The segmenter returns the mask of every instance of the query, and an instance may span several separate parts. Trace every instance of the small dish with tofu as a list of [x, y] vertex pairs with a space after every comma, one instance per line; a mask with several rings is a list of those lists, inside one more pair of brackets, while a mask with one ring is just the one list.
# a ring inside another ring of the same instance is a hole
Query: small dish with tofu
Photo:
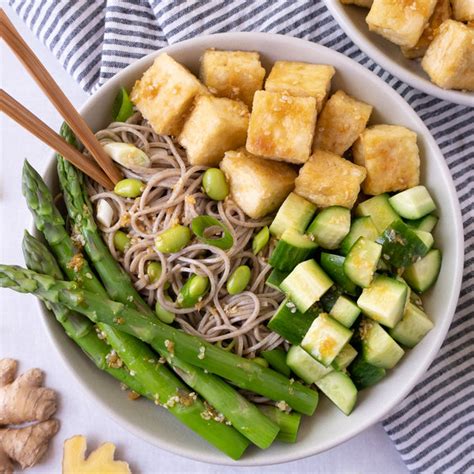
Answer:
[[[449, 326], [459, 292], [462, 263], [462, 230], [456, 194], [444, 160], [425, 126], [407, 104], [375, 75], [338, 53], [305, 41], [275, 35], [239, 33], [202, 37], [174, 45], [136, 62], [111, 80], [84, 106], [83, 114], [107, 152], [117, 162], [129, 182], [138, 183], [132, 194], [123, 186], [109, 192], [90, 180], [87, 187], [97, 225], [112, 256], [119, 262], [161, 322], [213, 344], [218, 352], [235, 354], [235, 373], [227, 389], [246, 388], [241, 394], [277, 426], [271, 440], [246, 449], [239, 465], [261, 465], [285, 462], [321, 452], [351, 438], [386, 415], [409, 392], [435, 357]], [[144, 400], [132, 402], [121, 396], [115, 381], [95, 371], [43, 308], [44, 317], [53, 341], [80, 382], [101, 406], [133, 433], [166, 450], [201, 461], [227, 464], [234, 462], [171, 417], [172, 413]], [[292, 409], [293, 398], [275, 397], [271, 390], [244, 382], [246, 365], [264, 367], [265, 373], [291, 390], [307, 391], [309, 407]], [[249, 441], [253, 434], [221, 413], [209, 412]], [[212, 374], [219, 364], [206, 366], [205, 348], [197, 354], [196, 364]], [[51, 164], [45, 179], [54, 189], [56, 173]], [[129, 113], [111, 117], [112, 102], [120, 90], [115, 109]], [[206, 388], [197, 386], [198, 397], [206, 399]]]
[[414, 87], [424, 92], [448, 101], [474, 107], [474, 2], [470, 0], [412, 0], [405, 2], [389, 0], [327, 0], [326, 5], [340, 25], [352, 40], [369, 56], [393, 74]]

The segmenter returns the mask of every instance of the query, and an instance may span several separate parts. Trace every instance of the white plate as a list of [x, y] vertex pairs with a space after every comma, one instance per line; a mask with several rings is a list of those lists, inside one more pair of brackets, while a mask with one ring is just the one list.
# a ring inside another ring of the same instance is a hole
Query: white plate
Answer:
[[340, 26], [359, 48], [378, 64], [403, 81], [425, 93], [453, 103], [474, 107], [474, 92], [466, 92], [454, 90], [444, 90], [430, 81], [428, 76], [423, 70], [419, 61], [405, 58], [398, 46], [379, 35], [370, 31], [365, 20], [369, 10], [361, 7], [341, 4], [339, 0], [325, 0], [326, 5]]
[[[196, 38], [162, 49], [196, 72], [200, 56], [206, 48], [256, 50], [261, 53], [266, 67], [276, 60], [293, 60], [332, 64], [338, 72], [333, 80], [333, 90], [341, 88], [350, 94], [375, 106], [373, 122], [404, 125], [418, 133], [422, 162], [422, 182], [427, 184], [437, 201], [441, 218], [436, 230], [436, 241], [444, 253], [443, 265], [438, 282], [426, 298], [426, 309], [435, 322], [435, 327], [415, 349], [409, 352], [399, 365], [377, 386], [361, 393], [357, 408], [348, 418], [323, 397], [314, 416], [305, 418], [296, 444], [277, 443], [268, 450], [249, 449], [238, 465], [264, 465], [291, 461], [322, 452], [349, 439], [383, 418], [407, 395], [429, 366], [444, 339], [453, 315], [460, 289], [463, 258], [462, 226], [458, 201], [448, 169], [437, 145], [420, 119], [401, 97], [374, 74], [341, 54], [312, 43], [289, 37], [259, 33], [228, 33]], [[113, 379], [96, 369], [65, 334], [49, 313], [42, 306], [42, 313], [53, 344], [59, 351], [65, 363], [75, 376], [78, 384], [109, 414], [132, 433], [163, 449], [197, 460], [211, 463], [236, 464], [185, 428], [167, 412], [144, 400], [130, 403]], [[91, 127], [96, 130], [109, 124], [113, 100], [120, 86], [130, 87], [146, 68], [150, 66], [158, 52], [138, 61], [114, 77], [86, 102], [81, 112]], [[44, 178], [52, 186], [58, 186], [53, 159]]]

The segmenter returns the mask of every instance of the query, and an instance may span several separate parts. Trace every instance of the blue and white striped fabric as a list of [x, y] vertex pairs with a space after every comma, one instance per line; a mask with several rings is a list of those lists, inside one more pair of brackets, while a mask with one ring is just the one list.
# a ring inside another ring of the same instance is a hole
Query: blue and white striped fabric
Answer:
[[39, 38], [56, 56], [65, 68], [84, 89], [91, 92], [131, 62], [161, 47], [201, 34], [229, 31], [255, 31], [285, 34], [316, 42], [341, 52], [372, 70], [405, 98], [424, 121], [437, 141], [450, 168], [462, 207], [466, 247], [464, 280], [456, 315], [448, 336], [439, 354], [426, 375], [410, 395], [383, 423], [409, 470], [421, 473], [461, 473], [474, 472], [474, 372], [472, 368], [474, 349], [474, 186], [474, 109], [441, 101], [412, 88], [386, 72], [363, 53], [348, 39], [327, 10], [322, 0], [289, 1], [277, 0], [177, 1], [137, 0], [10, 0], [11, 5]]

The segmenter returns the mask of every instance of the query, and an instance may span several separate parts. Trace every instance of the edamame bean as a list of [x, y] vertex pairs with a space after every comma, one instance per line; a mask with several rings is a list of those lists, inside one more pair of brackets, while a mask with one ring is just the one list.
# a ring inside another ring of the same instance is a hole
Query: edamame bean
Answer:
[[254, 362], [263, 367], [268, 368], [269, 365], [267, 361], [264, 359], [260, 357], [256, 357], [252, 359], [250, 359]]
[[131, 178], [127, 178], [117, 182], [114, 188], [114, 192], [118, 195], [122, 197], [129, 198], [135, 198], [141, 195], [145, 187], [144, 183], [137, 179]]
[[207, 292], [209, 287], [209, 278], [199, 275], [192, 275], [183, 286], [180, 291], [177, 297], [176, 301], [179, 306], [185, 308], [192, 307], [201, 300]]
[[229, 294], [234, 295], [240, 293], [245, 290], [250, 280], [251, 276], [251, 272], [250, 268], [246, 265], [241, 265], [235, 269], [235, 270], [228, 279], [226, 287]]
[[113, 238], [114, 245], [117, 251], [124, 253], [123, 252], [129, 247], [131, 240], [125, 232], [118, 230], [115, 234]]
[[158, 280], [161, 276], [162, 272], [162, 268], [161, 263], [156, 261], [153, 261], [148, 264], [147, 268], [147, 272], [149, 283], [153, 283]]
[[218, 168], [209, 168], [203, 175], [202, 183], [205, 192], [208, 196], [210, 198], [217, 201], [221, 201], [225, 199], [229, 193], [229, 187], [227, 181], [223, 172]]
[[254, 236], [252, 244], [252, 250], [255, 255], [259, 253], [267, 244], [269, 240], [270, 236], [269, 227], [265, 226]]
[[188, 244], [191, 239], [191, 232], [189, 228], [181, 225], [177, 225], [166, 230], [160, 234], [155, 238], [155, 247], [157, 251], [164, 253], [173, 253], [177, 252], [182, 249]]
[[[173, 322], [175, 318], [175, 314], [170, 311], [169, 311], [162, 306], [158, 300], [155, 305], [155, 312], [158, 318], [164, 323], [169, 324], [173, 323]], [[172, 301], [169, 295], [165, 295], [165, 299], [169, 301]]]

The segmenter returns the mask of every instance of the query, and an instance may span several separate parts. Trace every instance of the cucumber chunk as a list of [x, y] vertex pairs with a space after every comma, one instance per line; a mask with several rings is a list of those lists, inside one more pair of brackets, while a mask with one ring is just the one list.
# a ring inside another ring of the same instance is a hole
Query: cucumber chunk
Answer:
[[281, 304], [273, 316], [268, 323], [267, 327], [281, 336], [292, 344], [299, 344], [307, 332], [315, 318], [318, 316], [319, 312], [317, 308], [312, 308], [304, 313], [300, 313], [292, 301], [286, 298]]
[[368, 287], [372, 281], [382, 252], [382, 246], [363, 237], [360, 237], [350, 250], [344, 262], [344, 272], [351, 281], [362, 287]]
[[414, 290], [421, 293], [426, 291], [434, 284], [438, 277], [440, 271], [442, 258], [440, 250], [436, 249], [432, 249], [420, 260], [407, 267], [403, 273], [403, 277]]
[[273, 369], [281, 373], [287, 377], [290, 377], [291, 373], [290, 368], [287, 366], [286, 361], [287, 353], [282, 349], [274, 349], [272, 350], [264, 351], [260, 354], [268, 363]]
[[373, 366], [367, 362], [362, 354], [359, 354], [351, 364], [348, 368], [348, 370], [355, 385], [359, 390], [375, 385], [378, 382], [386, 375], [386, 370], [382, 368]]
[[431, 196], [425, 186], [421, 185], [400, 192], [389, 198], [389, 203], [400, 216], [409, 219], [419, 219], [432, 212], [437, 208]]
[[422, 240], [425, 246], [428, 250], [429, 251], [432, 247], [434, 243], [434, 239], [432, 234], [429, 232], [418, 229], [413, 230], [417, 236]]
[[299, 263], [307, 259], [312, 251], [316, 249], [317, 245], [308, 235], [302, 234], [291, 228], [284, 231], [281, 238], [272, 253], [269, 260], [270, 265], [279, 270], [289, 272]]
[[404, 351], [388, 333], [383, 329], [381, 325], [376, 322], [366, 318], [360, 323], [359, 332], [362, 344], [362, 353], [366, 361], [376, 367], [387, 369], [391, 369], [397, 364], [404, 354]]
[[414, 220], [407, 220], [406, 223], [407, 225], [416, 229], [421, 230], [428, 232], [432, 232], [434, 229], [438, 221], [437, 217], [433, 215], [428, 215], [420, 219]]
[[388, 276], [378, 275], [374, 279], [370, 286], [364, 289], [357, 302], [357, 304], [364, 314], [388, 327], [393, 328], [403, 316], [407, 295], [407, 285]]
[[335, 359], [334, 358], [333, 367], [339, 370], [344, 370], [350, 365], [357, 355], [356, 349], [348, 343], [342, 348], [342, 349]]
[[315, 218], [307, 230], [307, 233], [313, 236], [316, 243], [324, 249], [337, 249], [350, 230], [351, 218], [349, 209], [339, 206], [332, 206], [322, 210]]
[[350, 377], [346, 374], [340, 371], [334, 370], [321, 379], [316, 382], [317, 387], [345, 414], [348, 415], [352, 412], [357, 400], [357, 389]]
[[316, 206], [312, 203], [294, 193], [290, 193], [279, 209], [269, 229], [272, 234], [279, 239], [286, 229], [293, 229], [302, 234], [304, 233], [316, 210]]
[[344, 271], [344, 266], [345, 258], [342, 256], [322, 252], [320, 258], [320, 262], [323, 269], [325, 270], [329, 277], [333, 279], [346, 293], [354, 296], [358, 294], [357, 288], [356, 284], [347, 277]]
[[311, 326], [308, 330], [301, 343], [301, 347], [305, 350], [312, 356], [326, 367], [330, 365], [342, 349], [349, 341], [352, 336], [353, 332], [335, 320], [325, 313], [321, 313], [313, 322]]
[[266, 405], [260, 405], [259, 407], [262, 412], [279, 426], [280, 430], [277, 435], [276, 440], [288, 443], [296, 443], [298, 432], [302, 416], [300, 413], [295, 412], [287, 413], [274, 406]]
[[297, 265], [293, 270], [283, 281], [280, 286], [286, 294], [296, 305], [299, 310], [303, 313], [307, 311], [312, 305], [318, 301], [321, 297], [333, 284], [332, 280], [328, 277], [317, 263], [313, 260], [308, 260]]
[[368, 240], [374, 241], [378, 237], [379, 233], [372, 220], [370, 216], [364, 216], [355, 219], [352, 223], [349, 234], [345, 237], [341, 244], [340, 250], [343, 255], [347, 255], [351, 248], [360, 237], [364, 237]]
[[331, 367], [326, 367], [312, 357], [303, 349], [299, 345], [294, 345], [289, 349], [287, 356], [287, 364], [295, 374], [305, 382], [311, 384], [322, 378], [334, 369]]
[[329, 313], [332, 308], [335, 304], [338, 298], [344, 294], [343, 290], [339, 287], [337, 285], [333, 285], [321, 298], [320, 302], [324, 311]]
[[335, 303], [331, 308], [329, 312], [330, 316], [335, 319], [349, 329], [353, 325], [359, 315], [361, 311], [357, 305], [347, 297], [341, 295], [337, 299]]
[[288, 272], [284, 272], [277, 269], [273, 269], [266, 281], [266, 285], [277, 290], [281, 290], [280, 285], [283, 280], [287, 277], [289, 273]]
[[434, 324], [423, 311], [412, 303], [408, 303], [407, 307], [402, 318], [393, 329], [389, 331], [390, 335], [397, 341], [403, 345], [410, 348], [413, 347], [420, 342], [427, 333], [433, 328]]
[[370, 216], [379, 234], [383, 232], [394, 220], [399, 219], [398, 215], [390, 204], [388, 194], [380, 194], [382, 195], [375, 196], [362, 202], [356, 207], [355, 214], [358, 216]]

